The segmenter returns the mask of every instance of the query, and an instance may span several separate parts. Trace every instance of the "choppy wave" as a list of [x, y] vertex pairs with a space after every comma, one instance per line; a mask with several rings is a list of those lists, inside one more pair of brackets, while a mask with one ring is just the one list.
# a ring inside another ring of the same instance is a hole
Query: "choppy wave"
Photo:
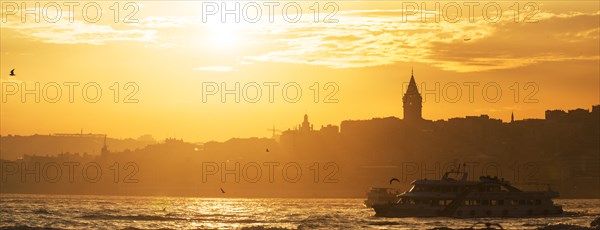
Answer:
[[60, 228], [42, 227], [33, 227], [25, 225], [16, 225], [14, 226], [6, 226], [0, 227], [0, 230], [59, 230]]
[[49, 212], [47, 209], [39, 208], [41, 209], [37, 209], [33, 210], [33, 213], [36, 214], [50, 214], [50, 210]]
[[97, 214], [93, 214], [91, 215], [84, 215], [79, 218], [81, 218], [85, 219], [106, 220], [125, 220], [146, 221], [167, 221], [184, 220], [188, 220], [184, 218], [170, 217], [166, 216], [148, 215], [111, 215]]
[[521, 219], [517, 218], [506, 219], [498, 218], [464, 219], [440, 218], [376, 218], [372, 209], [365, 208], [361, 199], [235, 199], [156, 197], [113, 197], [91, 196], [48, 196], [14, 195], [0, 194], [0, 229], [180, 229], [243, 229], [247, 230], [312, 229], [366, 229], [478, 229], [471, 227], [480, 222], [500, 223], [505, 229], [544, 229], [548, 230], [566, 228], [587, 227], [594, 218], [600, 216], [600, 200], [557, 200], [565, 209], [564, 216], [528, 218]]

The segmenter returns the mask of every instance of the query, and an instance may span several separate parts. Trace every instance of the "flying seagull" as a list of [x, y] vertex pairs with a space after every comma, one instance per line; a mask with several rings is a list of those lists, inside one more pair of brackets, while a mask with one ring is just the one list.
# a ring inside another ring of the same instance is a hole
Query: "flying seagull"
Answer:
[[15, 70], [16, 69], [12, 69], [10, 72], [10, 75], [8, 76], [16, 76], [14, 72]]
[[222, 193], [226, 193], [225, 192], [222, 188], [222, 186], [220, 189]]
[[269, 152], [269, 149], [267, 147], [266, 152]]
[[389, 182], [391, 185], [393, 181], [396, 181], [400, 183], [400, 180], [396, 178], [392, 178]]
[[470, 41], [472, 39], [470, 38], [466, 38], [462, 40], [466, 41]]

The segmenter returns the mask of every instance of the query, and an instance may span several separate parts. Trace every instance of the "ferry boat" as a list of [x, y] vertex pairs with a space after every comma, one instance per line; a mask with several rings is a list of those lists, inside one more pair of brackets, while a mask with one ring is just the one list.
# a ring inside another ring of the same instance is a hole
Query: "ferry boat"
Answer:
[[396, 203], [398, 200], [398, 196], [401, 192], [400, 190], [392, 188], [380, 188], [372, 187], [367, 194], [367, 200], [364, 201], [365, 206], [372, 209], [373, 205], [390, 204]]
[[546, 191], [523, 191], [513, 186], [507, 181], [495, 177], [483, 176], [477, 181], [468, 181], [466, 169], [461, 172], [460, 169], [446, 172], [440, 180], [419, 179], [412, 182], [412, 187], [409, 191], [399, 194], [396, 201], [392, 203], [381, 203], [373, 204], [372, 207], [378, 217], [439, 217], [443, 216], [461, 218], [500, 217], [524, 217], [554, 215], [559, 215], [563, 212], [562, 207], [553, 203], [552, 198], [557, 198], [559, 194], [548, 187]]

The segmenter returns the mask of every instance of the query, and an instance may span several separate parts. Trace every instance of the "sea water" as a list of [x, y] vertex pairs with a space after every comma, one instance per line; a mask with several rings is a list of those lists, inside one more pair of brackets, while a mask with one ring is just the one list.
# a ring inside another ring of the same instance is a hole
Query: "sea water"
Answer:
[[393, 229], [429, 229], [437, 227], [463, 228], [475, 225], [480, 222], [498, 223], [506, 229], [533, 229], [551, 224], [569, 224], [588, 226], [595, 217], [600, 216], [600, 199], [557, 199], [556, 203], [562, 205], [565, 212], [563, 216], [532, 218], [490, 218], [468, 219], [438, 218], [387, 218], [375, 217], [373, 210], [365, 207], [362, 199], [297, 199], [275, 198], [262, 199], [222, 198], [160, 197], [84, 196], [0, 194], [0, 227], [19, 227], [24, 228], [47, 227], [67, 229], [230, 229], [253, 228], [257, 229], [274, 227], [292, 229], [338, 228], [349, 229], [366, 228]]

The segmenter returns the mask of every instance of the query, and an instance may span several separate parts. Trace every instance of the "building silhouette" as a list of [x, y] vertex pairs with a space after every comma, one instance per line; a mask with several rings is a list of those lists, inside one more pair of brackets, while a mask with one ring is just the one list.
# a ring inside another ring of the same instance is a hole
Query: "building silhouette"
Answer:
[[321, 126], [321, 129], [314, 129], [314, 125], [309, 122], [309, 118], [306, 113], [303, 118], [303, 122], [293, 128], [282, 132], [279, 142], [284, 152], [296, 154], [300, 153], [305, 154], [309, 154], [327, 152], [335, 152], [334, 148], [338, 145], [340, 135], [339, 127], [334, 125]]
[[[394, 117], [374, 118], [367, 120], [344, 120], [339, 127], [335, 125], [313, 125], [307, 116], [291, 128], [283, 132], [279, 143], [269, 138], [235, 138], [222, 142], [211, 141], [200, 145], [170, 138], [161, 143], [152, 143], [129, 151], [122, 140], [108, 139], [102, 146], [102, 139], [94, 137], [41, 135], [27, 136], [1, 136], [3, 157], [13, 153], [23, 153], [22, 158], [0, 159], [0, 166], [8, 165], [25, 173], [0, 171], [8, 180], [0, 182], [3, 193], [35, 193], [40, 192], [62, 194], [153, 195], [210, 196], [214, 188], [222, 185], [218, 175], [204, 183], [195, 174], [205, 162], [219, 162], [222, 171], [246, 174], [243, 166], [251, 162], [300, 162], [306, 169], [301, 173], [309, 180], [301, 180], [293, 187], [285, 180], [251, 182], [231, 183], [237, 191], [249, 191], [245, 196], [260, 197], [272, 195], [317, 197], [315, 196], [361, 196], [369, 186], [386, 186], [389, 177], [398, 176], [407, 184], [412, 180], [422, 178], [437, 178], [457, 161], [465, 162], [473, 179], [486, 175], [504, 177], [517, 184], [549, 184], [564, 198], [598, 198], [600, 191], [600, 105], [594, 105], [591, 109], [547, 110], [545, 119], [512, 119], [510, 123], [484, 115], [459, 117], [433, 121], [423, 120], [416, 125]], [[115, 162], [134, 162], [141, 170], [134, 176], [142, 183], [134, 184], [115, 183], [113, 177], [102, 177], [98, 183], [85, 182], [85, 174], [75, 173], [74, 184], [65, 176], [55, 183], [44, 173], [46, 165], [55, 162], [77, 162], [80, 170], [87, 162], [97, 162], [103, 168], [108, 168]], [[55, 142], [73, 148], [65, 148], [65, 153], [51, 155]], [[330, 174], [339, 179], [339, 184], [320, 183]], [[89, 148], [85, 141], [95, 144], [95, 154], [78, 154]], [[326, 167], [326, 162], [333, 162], [342, 173]], [[284, 164], [273, 166], [273, 170], [283, 170]], [[314, 170], [313, 163], [318, 163], [319, 175]], [[67, 152], [79, 148], [74, 154]], [[234, 162], [239, 162], [242, 166], [236, 167]], [[211, 187], [205, 191], [197, 188]], [[316, 174], [319, 184], [313, 179]], [[97, 154], [100, 147], [103, 154]], [[236, 178], [229, 175], [228, 180]]]
[[407, 91], [406, 92], [403, 97], [404, 120], [409, 121], [422, 121], [422, 97], [418, 90], [414, 77], [413, 71], [411, 69], [411, 76]]
[[308, 120], [308, 116], [306, 113], [304, 116], [304, 119], [301, 125], [299, 125], [298, 130], [303, 133], [307, 133], [311, 131], [313, 131], [313, 126]]

